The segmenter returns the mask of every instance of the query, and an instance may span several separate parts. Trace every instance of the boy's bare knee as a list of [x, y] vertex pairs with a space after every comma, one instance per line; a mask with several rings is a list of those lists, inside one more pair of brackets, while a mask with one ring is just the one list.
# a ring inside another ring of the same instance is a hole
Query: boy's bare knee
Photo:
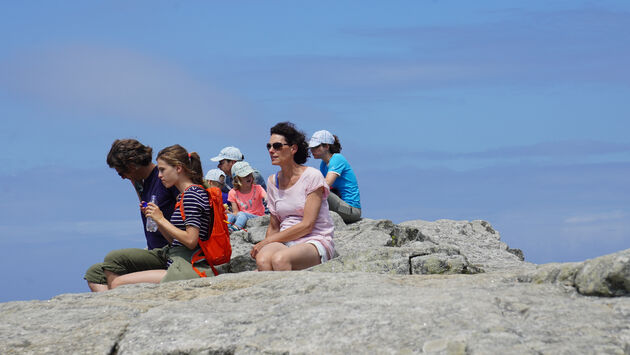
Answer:
[[112, 288], [114, 287], [112, 286], [114, 282], [120, 275], [117, 274], [108, 270], [104, 270], [104, 274], [105, 274], [107, 281], [107, 283], [111, 289]]
[[101, 292], [109, 290], [109, 286], [106, 284], [102, 284], [94, 283], [89, 281], [87, 282], [88, 286], [92, 292]]

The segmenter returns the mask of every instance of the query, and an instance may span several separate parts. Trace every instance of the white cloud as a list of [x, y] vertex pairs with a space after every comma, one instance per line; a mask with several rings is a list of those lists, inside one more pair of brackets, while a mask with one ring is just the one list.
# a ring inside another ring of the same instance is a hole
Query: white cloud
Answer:
[[587, 214], [569, 217], [564, 220], [565, 223], [570, 224], [582, 224], [602, 222], [614, 220], [618, 220], [626, 217], [629, 214], [623, 211], [615, 210], [616, 211], [605, 212], [601, 213]]
[[[610, 252], [614, 251], [627, 249], [630, 245], [630, 220], [628, 219], [629, 213], [622, 211], [609, 211], [611, 212], [579, 215], [565, 219], [565, 223], [560, 229], [560, 237], [571, 247], [577, 250], [582, 249], [584, 253], [590, 252], [590, 248], [608, 248]], [[593, 257], [598, 255], [590, 255]]]
[[207, 126], [213, 123], [224, 122], [226, 118], [237, 120], [248, 116], [244, 112], [245, 103], [203, 81], [175, 65], [132, 50], [81, 45], [63, 47], [39, 48], [19, 54], [0, 64], [0, 84], [19, 96], [43, 101], [58, 107], [85, 112], [88, 118], [91, 114], [102, 113], [126, 119], [136, 119], [157, 122], [179, 120], [191, 123], [202, 123]]

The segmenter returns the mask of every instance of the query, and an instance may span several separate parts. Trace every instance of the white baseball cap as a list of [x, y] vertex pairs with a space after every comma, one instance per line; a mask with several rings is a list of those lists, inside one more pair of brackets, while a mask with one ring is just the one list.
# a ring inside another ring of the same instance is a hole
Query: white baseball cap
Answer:
[[309, 142], [309, 148], [313, 148], [318, 146], [322, 144], [334, 144], [335, 140], [333, 134], [326, 130], [322, 130], [315, 132], [312, 136]]
[[212, 161], [213, 161], [217, 162], [225, 159], [229, 160], [240, 161], [244, 159], [244, 157], [240, 150], [238, 148], [231, 146], [227, 146], [229, 147], [226, 147], [221, 150], [219, 155], [210, 159]]
[[233, 165], [231, 170], [232, 176], [245, 177], [254, 172], [253, 168], [250, 165], [250, 164], [244, 161], [240, 161], [238, 162], [237, 162]]
[[208, 171], [205, 176], [205, 180], [220, 182], [220, 178], [222, 175], [225, 179], [226, 176], [224, 172], [222, 170], [218, 169], [215, 168]]

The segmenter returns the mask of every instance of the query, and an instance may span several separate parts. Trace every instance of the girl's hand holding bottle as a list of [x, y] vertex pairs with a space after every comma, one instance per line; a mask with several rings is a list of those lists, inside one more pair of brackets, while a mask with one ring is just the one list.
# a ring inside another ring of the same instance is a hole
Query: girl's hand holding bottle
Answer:
[[155, 232], [158, 230], [158, 226], [157, 221], [164, 218], [162, 212], [156, 204], [156, 196], [152, 194], [151, 202], [145, 205], [145, 216], [147, 217], [146, 230], [150, 232]]
[[155, 203], [151, 202], [150, 201], [145, 209], [145, 216], [148, 217], [152, 218], [154, 221], [158, 221], [164, 218], [163, 214], [160, 209]]

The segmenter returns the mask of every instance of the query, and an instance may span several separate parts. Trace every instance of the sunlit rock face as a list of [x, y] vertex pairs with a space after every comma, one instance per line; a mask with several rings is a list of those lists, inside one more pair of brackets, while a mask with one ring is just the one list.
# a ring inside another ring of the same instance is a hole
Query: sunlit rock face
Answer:
[[252, 245], [264, 238], [269, 217], [249, 220], [246, 230], [232, 233], [233, 254], [231, 263], [221, 266], [221, 276], [170, 283], [131, 285], [98, 294], [85, 293], [60, 295], [48, 301], [23, 301], [0, 304], [0, 354], [82, 353], [109, 354], [197, 353], [201, 354], [298, 353], [333, 353], [522, 354], [554, 353], [579, 354], [629, 354], [630, 347], [630, 249], [579, 263], [537, 265], [525, 262], [521, 251], [507, 246], [488, 222], [442, 220], [431, 222], [418, 220], [395, 224], [390, 221], [364, 219], [348, 226], [334, 213], [336, 255], [333, 260], [305, 271], [287, 272], [255, 272], [255, 262], [248, 256]]

